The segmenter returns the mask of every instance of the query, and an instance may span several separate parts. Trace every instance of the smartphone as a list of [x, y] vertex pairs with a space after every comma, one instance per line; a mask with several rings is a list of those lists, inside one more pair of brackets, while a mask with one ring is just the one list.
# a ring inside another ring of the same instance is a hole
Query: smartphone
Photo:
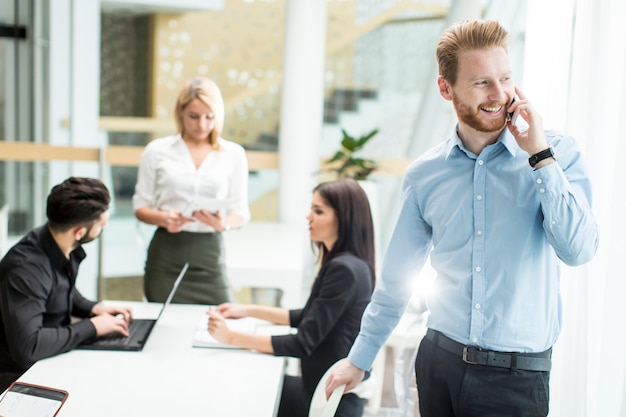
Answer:
[[14, 382], [7, 390], [0, 399], [0, 416], [7, 416], [52, 417], [56, 416], [68, 396], [68, 392], [64, 390], [20, 382]]
[[[512, 125], [514, 125], [516, 121], [517, 117], [516, 115], [514, 118], [514, 112], [509, 112], [507, 116], [507, 120], [511, 122]], [[509, 105], [509, 106], [515, 102], [516, 100], [514, 96], [513, 99]]]

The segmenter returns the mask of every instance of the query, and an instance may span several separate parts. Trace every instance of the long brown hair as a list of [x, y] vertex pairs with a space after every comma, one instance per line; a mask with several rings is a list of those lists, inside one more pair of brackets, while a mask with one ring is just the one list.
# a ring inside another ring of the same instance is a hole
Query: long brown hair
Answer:
[[338, 238], [329, 252], [322, 243], [316, 243], [320, 253], [322, 267], [335, 256], [343, 252], [349, 252], [366, 262], [371, 270], [372, 284], [375, 285], [375, 270], [374, 227], [368, 197], [357, 181], [348, 178], [321, 183], [314, 188], [327, 205], [333, 209], [338, 221]]

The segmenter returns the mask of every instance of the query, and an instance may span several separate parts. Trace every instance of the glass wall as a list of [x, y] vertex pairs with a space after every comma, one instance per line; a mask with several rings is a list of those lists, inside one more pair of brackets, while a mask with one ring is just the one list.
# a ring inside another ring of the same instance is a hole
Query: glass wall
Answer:
[[[238, 143], [249, 151], [278, 152], [278, 127], [283, 41], [284, 1], [254, 1], [226, 0], [222, 10], [193, 11], [175, 14], [155, 11], [103, 9], [101, 23], [100, 114], [116, 126], [106, 132], [107, 144], [144, 146], [150, 139], [174, 133], [173, 109], [178, 92], [184, 81], [196, 75], [206, 76], [216, 81], [223, 93], [226, 109], [223, 137]], [[277, 220], [277, 171], [254, 169], [250, 175], [250, 196], [252, 221]], [[116, 216], [132, 216], [130, 199], [136, 176], [136, 167], [111, 167], [111, 175], [115, 193]], [[151, 131], [141, 131], [141, 127], [124, 132], [124, 125], [130, 117], [140, 117], [153, 126]]]
[[[34, 86], [32, 50], [32, 1], [0, 0], [0, 140], [30, 142], [34, 142], [34, 132], [35, 114], [40, 112], [35, 107], [33, 96]], [[9, 234], [21, 234], [32, 227], [39, 218], [35, 213], [37, 206], [33, 185], [39, 182], [35, 178], [36, 172], [40, 174], [38, 164], [7, 161], [0, 161], [0, 207], [9, 202]]]
[[[221, 86], [226, 106], [224, 138], [240, 143], [251, 153], [277, 156], [284, 43], [285, 1], [225, 0], [222, 9], [174, 13], [135, 9], [113, 10], [101, 2], [103, 9], [86, 2], [0, 0], [0, 141], [68, 145], [69, 151], [53, 162], [23, 162], [0, 157], [0, 205], [10, 201], [10, 235], [17, 237], [45, 219], [45, 197], [51, 185], [70, 175], [100, 175], [114, 194], [110, 236], [137, 229], [131, 206], [140, 150], [152, 139], [174, 133], [172, 110], [182, 82], [197, 74], [211, 77]], [[425, 3], [418, 1], [328, 0], [327, 7], [324, 120], [320, 140], [320, 159], [330, 155], [340, 146], [341, 128], [356, 136], [377, 128], [379, 132], [362, 152], [361, 157], [390, 160], [393, 169], [379, 171], [370, 177], [378, 184], [381, 254], [395, 218], [399, 178], [408, 158], [415, 158], [415, 133], [427, 86], [435, 82], [434, 47], [452, 1], [444, 0]], [[270, 165], [250, 165], [250, 196], [252, 221], [277, 221], [279, 172], [276, 158]], [[138, 261], [127, 274], [142, 273], [143, 247], [132, 236], [125, 241], [134, 246]], [[519, 1], [506, 4], [516, 15], [504, 18], [504, 26], [511, 26], [514, 18], [524, 21]], [[97, 156], [73, 162], [79, 146], [94, 147]], [[117, 151], [124, 161], [106, 159], [111, 146], [129, 148]], [[105, 233], [104, 261], [114, 259]], [[104, 276], [124, 272], [106, 270], [113, 263], [106, 262]]]
[[[103, 11], [101, 17], [100, 83], [100, 116], [145, 117], [150, 116], [149, 112], [151, 67], [150, 63], [151, 27], [151, 14], [130, 14], [126, 12]], [[112, 191], [115, 196], [113, 209], [116, 216], [133, 216], [131, 201], [137, 174], [137, 168], [126, 166], [111, 166]], [[153, 135], [148, 132], [129, 132], [116, 131], [107, 133], [107, 145], [145, 146]]]

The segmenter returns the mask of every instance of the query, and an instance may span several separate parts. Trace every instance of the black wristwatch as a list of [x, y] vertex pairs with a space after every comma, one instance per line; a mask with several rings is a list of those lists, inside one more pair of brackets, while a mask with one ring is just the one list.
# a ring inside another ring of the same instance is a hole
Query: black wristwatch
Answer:
[[538, 162], [539, 163], [541, 161], [551, 157], [554, 157], [554, 152], [552, 148], [553, 147], [550, 147], [537, 153], [529, 157], [529, 162], [530, 166], [534, 168]]

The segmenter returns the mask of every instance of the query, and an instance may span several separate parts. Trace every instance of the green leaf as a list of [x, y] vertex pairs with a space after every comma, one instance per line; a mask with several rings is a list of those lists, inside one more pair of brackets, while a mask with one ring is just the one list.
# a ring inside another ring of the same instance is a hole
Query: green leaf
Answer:
[[366, 135], [367, 140], [371, 139], [373, 137], [377, 134], [379, 130], [377, 129], [375, 129], [370, 132], [370, 133]]
[[349, 136], [345, 136], [347, 137], [344, 137], [341, 143], [342, 147], [349, 151], [353, 152], [358, 142], [353, 138]]
[[345, 129], [341, 129], [342, 134], [341, 149], [335, 153], [332, 157], [326, 160], [327, 164], [338, 163], [325, 170], [328, 172], [335, 172], [339, 178], [345, 178], [366, 179], [368, 175], [378, 167], [374, 160], [361, 158], [356, 158], [352, 155], [360, 149], [372, 138], [378, 133], [378, 129], [375, 129], [366, 134], [356, 138], [347, 133]]
[[378, 133], [378, 129], [375, 129], [369, 133], [365, 135], [360, 137], [357, 141], [357, 148], [359, 149], [363, 147], [366, 143]]
[[346, 154], [341, 150], [340, 150], [336, 152], [334, 156], [327, 160], [327, 163], [330, 163], [335, 162], [342, 159], [346, 157]]

